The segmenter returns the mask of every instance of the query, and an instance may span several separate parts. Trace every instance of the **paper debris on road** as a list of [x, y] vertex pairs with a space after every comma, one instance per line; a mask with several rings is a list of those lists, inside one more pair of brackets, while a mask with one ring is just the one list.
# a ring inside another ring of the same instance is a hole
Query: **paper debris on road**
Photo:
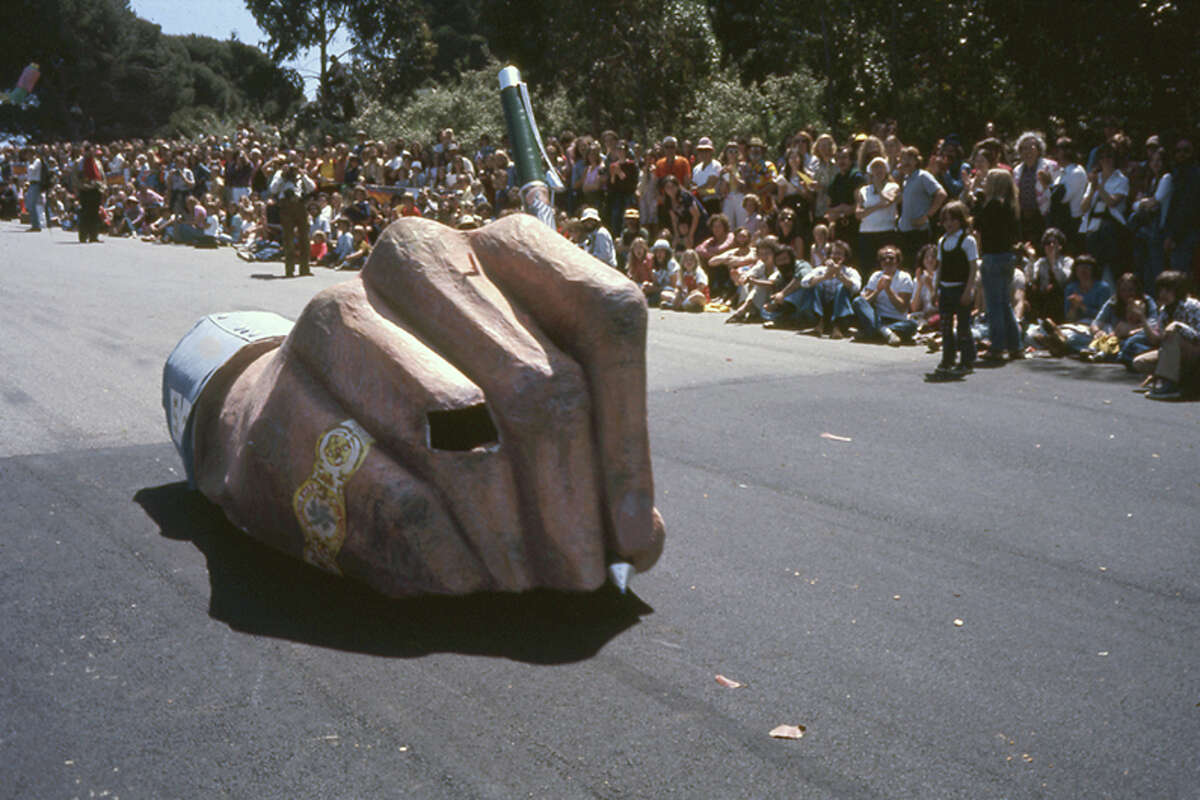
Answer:
[[802, 738], [807, 729], [802, 725], [788, 725], [784, 724], [778, 726], [771, 730], [769, 735], [774, 738], [793, 739], [798, 739]]

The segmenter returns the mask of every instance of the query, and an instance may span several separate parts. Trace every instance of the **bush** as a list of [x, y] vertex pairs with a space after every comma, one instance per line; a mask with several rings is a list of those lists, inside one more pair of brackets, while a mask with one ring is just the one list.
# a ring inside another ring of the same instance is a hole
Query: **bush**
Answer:
[[[484, 132], [498, 142], [506, 135], [505, 124], [499, 97], [498, 74], [503, 65], [492, 59], [488, 64], [478, 69], [462, 73], [459, 78], [443, 86], [418, 89], [412, 99], [398, 109], [376, 99], [364, 98], [358, 103], [362, 110], [350, 127], [364, 130], [373, 138], [387, 141], [399, 137], [407, 140], [434, 141], [440, 129], [453, 128], [459, 142], [475, 142]], [[532, 101], [537, 121], [545, 136], [575, 124], [576, 112], [563, 89], [556, 88], [551, 93], [542, 93], [532, 90]]]
[[690, 111], [685, 118], [685, 131], [692, 136], [710, 136], [718, 146], [726, 140], [759, 135], [772, 150], [802, 128], [813, 125], [823, 128], [819, 104], [825, 84], [803, 68], [783, 76], [769, 76], [762, 81], [743, 86], [732, 67], [712, 78], [690, 101]]

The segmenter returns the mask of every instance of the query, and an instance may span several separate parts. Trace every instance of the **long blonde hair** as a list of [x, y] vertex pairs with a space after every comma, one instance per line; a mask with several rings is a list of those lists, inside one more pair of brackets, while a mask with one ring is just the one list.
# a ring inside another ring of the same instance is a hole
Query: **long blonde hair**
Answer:
[[984, 203], [995, 199], [1005, 206], [1016, 217], [1019, 212], [1017, 189], [1011, 173], [1006, 170], [998, 168], [993, 168], [987, 173], [983, 189]]

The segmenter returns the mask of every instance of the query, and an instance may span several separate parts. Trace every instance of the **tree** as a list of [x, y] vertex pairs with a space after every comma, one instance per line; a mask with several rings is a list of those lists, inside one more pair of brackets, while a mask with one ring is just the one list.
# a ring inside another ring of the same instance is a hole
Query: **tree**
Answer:
[[[650, 129], [671, 129], [679, 123], [691, 93], [702, 87], [719, 63], [720, 51], [705, 4], [699, 0], [568, 0], [552, 3], [547, 0], [491, 0], [481, 10], [481, 24], [496, 57], [519, 66], [532, 84], [562, 86], [583, 108], [592, 127], [637, 125], [643, 134]], [[529, 36], [529, 19], [538, 20], [538, 37]]]
[[332, 56], [328, 50], [337, 34], [347, 23], [351, 8], [357, 4], [346, 0], [246, 0], [247, 7], [269, 39], [271, 56], [277, 63], [297, 57], [302, 52], [315, 47], [319, 52], [319, 89], [323, 95], [329, 93], [329, 69]]
[[206, 37], [165, 37], [158, 26], [135, 16], [123, 0], [23, 0], [15, 5], [0, 32], [0, 74], [16, 75], [31, 60], [40, 64], [43, 74], [37, 88], [38, 108], [3, 120], [4, 127], [22, 128], [50, 136], [109, 138], [149, 135], [173, 127], [172, 119], [185, 109], [217, 116], [250, 113], [261, 118], [276, 118], [293, 109], [303, 97], [297, 76], [279, 68], [259, 50], [235, 41], [224, 42]]

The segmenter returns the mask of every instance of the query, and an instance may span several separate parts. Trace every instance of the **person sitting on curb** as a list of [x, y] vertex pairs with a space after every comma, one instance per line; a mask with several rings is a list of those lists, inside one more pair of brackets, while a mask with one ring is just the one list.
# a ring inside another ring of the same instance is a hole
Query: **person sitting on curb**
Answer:
[[765, 236], [758, 240], [756, 247], [757, 262], [745, 273], [739, 289], [742, 304], [726, 319], [726, 323], [746, 322], [762, 319], [762, 313], [778, 274], [774, 266], [774, 258], [777, 251], [777, 244], [774, 236]]
[[886, 245], [878, 251], [877, 257], [880, 269], [871, 275], [859, 296], [853, 302], [859, 330], [856, 338], [861, 341], [886, 341], [889, 345], [898, 346], [904, 341], [912, 341], [918, 327], [908, 316], [909, 305], [915, 286], [911, 277], [908, 273], [898, 269], [901, 257], [899, 249], [892, 245]]
[[1065, 289], [1064, 314], [1067, 322], [1088, 325], [1094, 320], [1100, 309], [1113, 294], [1112, 287], [1104, 280], [1098, 280], [1099, 270], [1095, 258], [1086, 254], [1074, 259], [1072, 277]]
[[585, 207], [580, 218], [582, 238], [580, 245], [584, 250], [615, 269], [617, 268], [616, 252], [611, 234], [603, 225], [598, 211], [593, 207]]
[[727, 287], [720, 294], [716, 295], [716, 301], [732, 305], [739, 304], [740, 289], [744, 281], [744, 272], [754, 265], [757, 260], [751, 242], [751, 237], [747, 228], [742, 227], [735, 230], [733, 246], [709, 259], [708, 268], [710, 272], [723, 271], [728, 279], [714, 282]]
[[1159, 274], [1155, 284], [1160, 313], [1155, 318], [1146, 320], [1143, 327], [1147, 341], [1159, 349], [1137, 356], [1134, 360], [1135, 371], [1151, 374], [1139, 389], [1145, 391], [1148, 398], [1158, 400], [1180, 399], [1185, 384], [1193, 383], [1200, 374], [1200, 301], [1188, 294], [1188, 277], [1181, 272], [1169, 270]]
[[850, 245], [843, 240], [836, 240], [829, 245], [828, 254], [822, 265], [810, 271], [801, 278], [799, 291], [784, 298], [797, 308], [797, 323], [800, 328], [813, 328], [819, 337], [827, 333], [834, 339], [843, 339], [855, 317], [852, 302], [861, 287], [861, 278], [857, 270], [846, 262], [852, 252]]
[[678, 267], [671, 277], [671, 285], [662, 291], [660, 307], [676, 310], [698, 312], [703, 311], [709, 300], [709, 285], [707, 276], [694, 249], [689, 249], [682, 252], [679, 258]]
[[773, 283], [769, 297], [762, 310], [764, 328], [795, 328], [797, 323], [797, 305], [791, 298], [798, 302], [801, 298], [801, 284], [803, 277], [811, 271], [811, 265], [798, 257], [796, 251], [788, 245], [779, 245], [776, 250], [774, 264], [778, 276]]
[[649, 305], [654, 306], [659, 305], [662, 295], [670, 285], [674, 275], [678, 270], [678, 265], [674, 258], [674, 252], [669, 242], [664, 237], [655, 241], [651, 249], [649, 266], [647, 274], [640, 276], [640, 284]]

